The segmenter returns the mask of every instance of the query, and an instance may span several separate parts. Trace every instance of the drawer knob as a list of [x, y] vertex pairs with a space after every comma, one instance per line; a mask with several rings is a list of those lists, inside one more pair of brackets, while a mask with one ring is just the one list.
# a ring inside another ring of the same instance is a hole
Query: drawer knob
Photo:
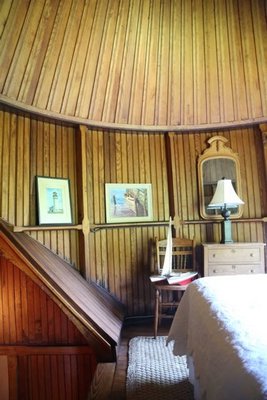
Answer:
[[216, 253], [213, 253], [212, 256], [214, 259], [216, 255]]
[[236, 265], [232, 265], [232, 269], [235, 269], [236, 267]]
[[254, 270], [253, 269], [249, 272], [254, 273]]
[[250, 253], [250, 257], [253, 257], [255, 255], [252, 253]]
[[216, 269], [215, 270], [214, 268], [213, 273], [216, 273]]

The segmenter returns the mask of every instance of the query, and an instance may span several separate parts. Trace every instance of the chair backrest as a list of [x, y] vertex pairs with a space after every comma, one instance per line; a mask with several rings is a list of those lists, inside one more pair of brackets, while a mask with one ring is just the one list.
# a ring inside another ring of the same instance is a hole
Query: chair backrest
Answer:
[[[196, 266], [195, 255], [195, 239], [179, 238], [172, 238], [172, 272], [182, 272], [195, 271]], [[165, 255], [166, 251], [167, 241], [166, 239], [162, 240], [155, 238], [156, 258], [156, 273], [161, 273]]]

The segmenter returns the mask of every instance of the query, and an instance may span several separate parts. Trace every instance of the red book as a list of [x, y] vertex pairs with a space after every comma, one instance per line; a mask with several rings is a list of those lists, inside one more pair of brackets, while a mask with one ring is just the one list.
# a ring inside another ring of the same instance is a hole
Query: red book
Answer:
[[184, 273], [179, 273], [181, 274], [171, 276], [167, 278], [167, 280], [169, 284], [182, 285], [186, 285], [193, 281], [197, 276], [199, 274], [196, 272], [186, 272]]

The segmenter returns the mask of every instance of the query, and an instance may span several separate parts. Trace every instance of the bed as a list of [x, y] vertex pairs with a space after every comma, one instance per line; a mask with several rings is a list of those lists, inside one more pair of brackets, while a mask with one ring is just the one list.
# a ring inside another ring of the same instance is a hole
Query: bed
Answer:
[[187, 355], [188, 365], [190, 373], [190, 380], [194, 385], [194, 393], [195, 399], [216, 400], [248, 400], [267, 399], [267, 274], [223, 276], [201, 278], [190, 284], [184, 294], [176, 313], [167, 338], [167, 343], [174, 341], [173, 354], [178, 355]]

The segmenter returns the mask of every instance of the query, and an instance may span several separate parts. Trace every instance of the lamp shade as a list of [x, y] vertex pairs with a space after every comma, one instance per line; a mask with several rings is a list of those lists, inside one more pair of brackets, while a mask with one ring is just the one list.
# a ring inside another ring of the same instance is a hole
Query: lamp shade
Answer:
[[234, 189], [231, 181], [232, 180], [223, 178], [217, 182], [217, 186], [213, 197], [211, 201], [208, 206], [208, 208], [212, 209], [227, 207], [234, 208], [232, 207], [237, 207], [237, 206], [245, 203], [239, 198]]

